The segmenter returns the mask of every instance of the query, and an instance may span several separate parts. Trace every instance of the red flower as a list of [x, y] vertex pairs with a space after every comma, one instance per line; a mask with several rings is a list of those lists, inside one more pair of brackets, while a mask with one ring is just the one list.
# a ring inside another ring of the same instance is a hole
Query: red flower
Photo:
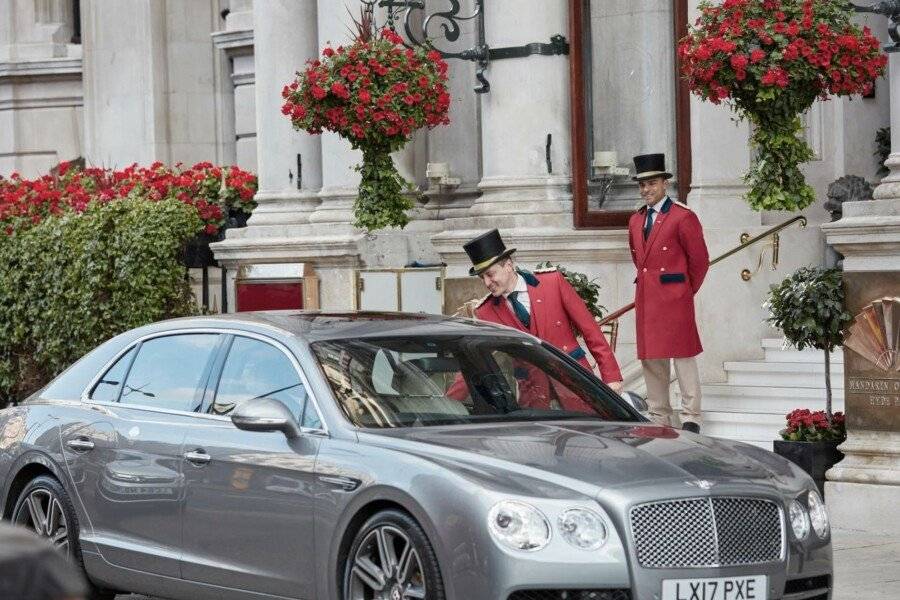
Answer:
[[339, 82], [334, 82], [331, 86], [330, 91], [336, 96], [343, 99], [346, 99], [350, 97], [349, 91], [344, 85]]
[[754, 49], [750, 55], [750, 62], [754, 64], [759, 62], [765, 58], [766, 54], [762, 49]]
[[365, 89], [361, 89], [358, 94], [359, 101], [368, 104], [371, 100], [371, 95], [369, 91]]
[[311, 88], [311, 93], [315, 99], [320, 100], [324, 99], [327, 95], [327, 91], [324, 89], [314, 84]]
[[334, 56], [335, 52], [331, 47], [325, 47], [322, 52], [322, 55], [329, 58]]

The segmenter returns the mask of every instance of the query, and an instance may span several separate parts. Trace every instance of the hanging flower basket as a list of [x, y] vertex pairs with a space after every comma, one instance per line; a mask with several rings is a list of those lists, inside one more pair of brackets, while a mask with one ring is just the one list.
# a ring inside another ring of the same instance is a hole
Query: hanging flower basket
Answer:
[[413, 206], [404, 191], [409, 186], [396, 170], [390, 154], [402, 148], [415, 130], [449, 123], [448, 113], [450, 96], [446, 89], [447, 66], [438, 52], [418, 46], [412, 49], [404, 47], [401, 38], [388, 28], [376, 35], [371, 17], [365, 14], [357, 24], [357, 37], [350, 46], [325, 47], [320, 60], [310, 61], [296, 79], [282, 90], [284, 101], [282, 111], [298, 130], [320, 135], [323, 130], [333, 131], [349, 141], [354, 149], [362, 150], [364, 160], [357, 168], [361, 175], [358, 196], [354, 206], [355, 226], [371, 231], [392, 226], [403, 227], [409, 222], [405, 211]]
[[852, 22], [852, 6], [843, 0], [726, 0], [721, 3], [704, 0], [699, 3], [701, 14], [679, 46], [682, 73], [694, 94], [715, 104], [723, 102], [731, 105], [741, 119], [748, 119], [753, 127], [751, 145], [755, 151], [753, 163], [745, 179], [750, 188], [746, 198], [754, 210], [800, 210], [815, 201], [814, 191], [806, 182], [799, 166], [815, 156], [801, 136], [802, 128], [800, 117], [817, 98], [825, 100], [832, 96], [850, 96], [870, 92], [876, 79], [884, 74], [888, 58], [880, 51], [880, 44], [867, 27], [861, 28]]

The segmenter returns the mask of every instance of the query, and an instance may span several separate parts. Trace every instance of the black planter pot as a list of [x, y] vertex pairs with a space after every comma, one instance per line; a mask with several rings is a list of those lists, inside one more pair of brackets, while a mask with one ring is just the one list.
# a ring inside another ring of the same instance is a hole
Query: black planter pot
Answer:
[[774, 440], [773, 449], [775, 453], [793, 462], [810, 475], [814, 480], [820, 492], [824, 497], [825, 472], [842, 459], [845, 455], [836, 448], [843, 441], [828, 441], [810, 442], [779, 440]]
[[213, 254], [209, 246], [213, 242], [220, 241], [221, 236], [217, 235], [199, 234], [186, 242], [183, 254], [183, 261], [186, 267], [191, 268], [201, 268], [216, 265]]
[[250, 214], [238, 209], [229, 209], [226, 227], [229, 228], [241, 228], [245, 227], [250, 216]]

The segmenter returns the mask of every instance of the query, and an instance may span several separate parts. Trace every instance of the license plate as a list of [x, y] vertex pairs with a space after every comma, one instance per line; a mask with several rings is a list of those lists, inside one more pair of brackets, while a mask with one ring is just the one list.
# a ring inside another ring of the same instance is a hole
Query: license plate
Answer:
[[663, 580], [661, 600], [767, 600], [767, 577], [763, 575], [756, 576], [667, 580]]

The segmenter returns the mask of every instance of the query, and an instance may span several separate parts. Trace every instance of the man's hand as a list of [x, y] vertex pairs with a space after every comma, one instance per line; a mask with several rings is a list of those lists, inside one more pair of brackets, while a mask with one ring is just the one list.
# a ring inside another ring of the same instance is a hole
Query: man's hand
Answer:
[[616, 393], [620, 394], [623, 388], [623, 381], [616, 381], [614, 382], [609, 382], [605, 384]]

